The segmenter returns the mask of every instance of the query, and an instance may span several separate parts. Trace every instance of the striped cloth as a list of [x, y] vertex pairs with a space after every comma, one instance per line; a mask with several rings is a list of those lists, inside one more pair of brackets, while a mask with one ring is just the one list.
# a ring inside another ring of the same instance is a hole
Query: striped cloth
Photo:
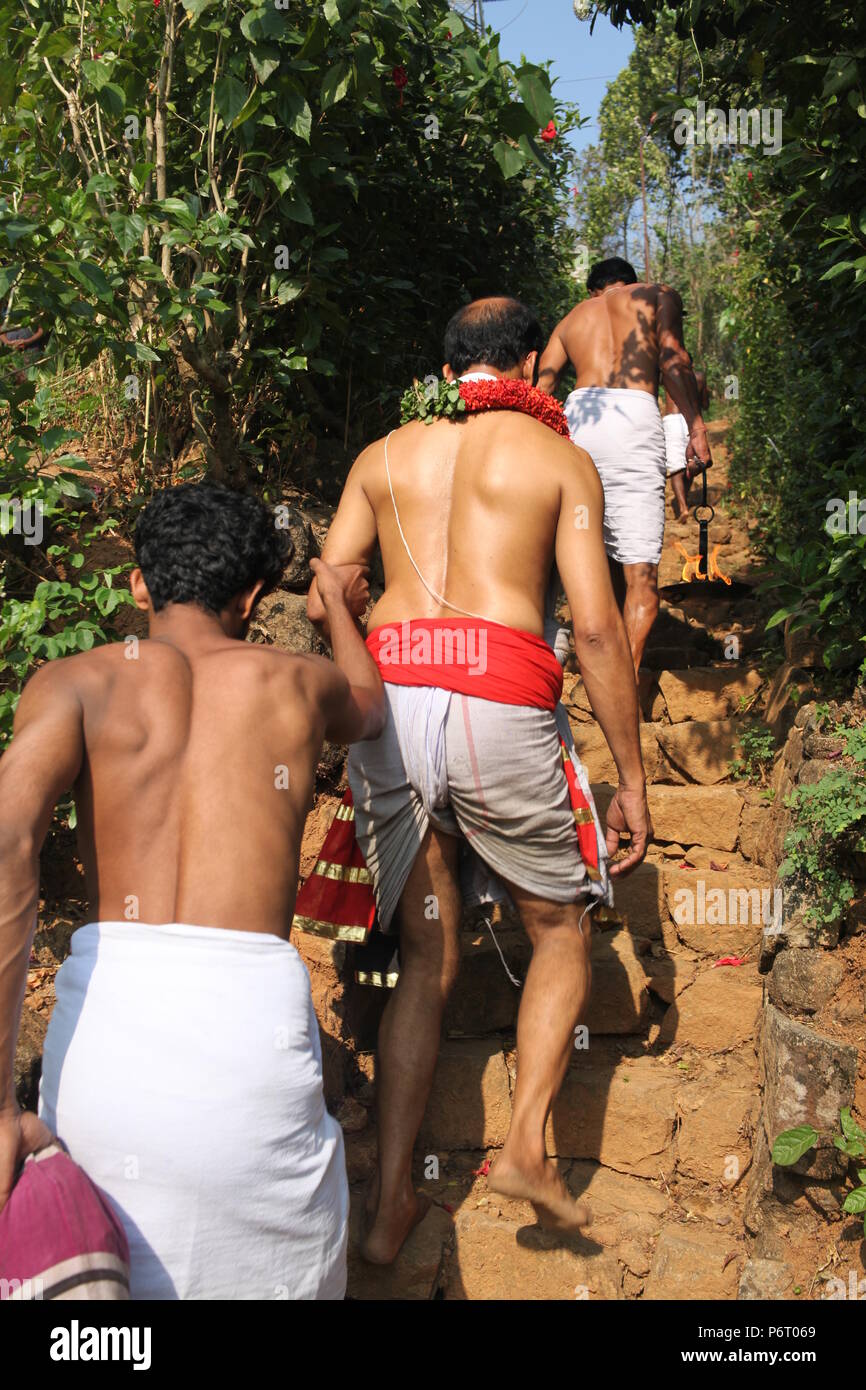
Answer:
[[123, 1227], [97, 1187], [58, 1144], [53, 1144], [26, 1158], [23, 1170], [0, 1216], [0, 1300], [125, 1300], [129, 1298], [129, 1250]]

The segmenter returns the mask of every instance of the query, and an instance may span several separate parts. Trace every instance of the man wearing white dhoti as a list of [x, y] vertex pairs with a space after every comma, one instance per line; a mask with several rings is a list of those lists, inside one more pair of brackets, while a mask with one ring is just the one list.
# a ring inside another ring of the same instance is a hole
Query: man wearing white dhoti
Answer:
[[45, 665], [29, 682], [20, 700], [12, 744], [0, 764], [0, 1204], [11, 1190], [17, 1166], [34, 1141], [15, 1104], [11, 1064], [38, 900], [38, 853], [58, 797], [73, 786], [91, 917], [72, 937], [71, 953], [56, 977], [57, 1000], [45, 1044], [40, 1116], [111, 1202], [127, 1231], [132, 1298], [341, 1299], [345, 1293], [348, 1193], [341, 1130], [324, 1105], [319, 1037], [306, 969], [288, 938], [297, 889], [300, 842], [324, 737], [341, 742], [375, 738], [384, 724], [383, 683], [350, 615], [366, 602], [366, 572], [312, 562], [328, 617], [336, 663], [243, 642], [256, 601], [280, 581], [289, 543], [267, 509], [254, 499], [207, 484], [158, 493], [139, 519], [131, 592], [149, 620], [149, 639], [110, 645]]
[[659, 606], [657, 575], [663, 540], [666, 469], [665, 438], [657, 400], [660, 379], [682, 413], [688, 430], [686, 467], [689, 478], [712, 464], [695, 380], [682, 337], [682, 301], [676, 291], [663, 284], [639, 283], [632, 265], [618, 257], [593, 265], [586, 283], [590, 297], [576, 306], [554, 329], [540, 362], [539, 387], [551, 393], [569, 361], [578, 380], [565, 405], [572, 440], [591, 455], [605, 489], [604, 541], [629, 639], [636, 673]]

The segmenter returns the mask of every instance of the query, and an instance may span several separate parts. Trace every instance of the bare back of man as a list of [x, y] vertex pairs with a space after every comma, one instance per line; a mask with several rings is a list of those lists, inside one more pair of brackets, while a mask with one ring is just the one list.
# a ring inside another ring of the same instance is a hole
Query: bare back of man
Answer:
[[[554, 715], [549, 709], [497, 704], [479, 679], [476, 700], [460, 693], [446, 670], [426, 672], [421, 685], [442, 688], [443, 702], [421, 689], [417, 709], [401, 726], [407, 692], [381, 668], [393, 710], [379, 745], [356, 745], [348, 766], [358, 825], [363, 809], [371, 828], [361, 842], [374, 878], [383, 926], [389, 864], [379, 864], [378, 834], [409, 841], [420, 823], [423, 837], [394, 898], [400, 934], [400, 976], [380, 1026], [378, 1071], [379, 1165], [369, 1196], [365, 1257], [380, 1264], [392, 1260], [425, 1207], [413, 1190], [410, 1161], [435, 1070], [443, 1011], [459, 965], [458, 841], [462, 834], [505, 884], [533, 945], [533, 957], [522, 994], [518, 1025], [519, 1070], [509, 1137], [489, 1179], [494, 1189], [532, 1201], [545, 1225], [570, 1230], [590, 1219], [585, 1206], [574, 1202], [545, 1152], [544, 1128], [572, 1051], [573, 1029], [589, 994], [589, 932], [580, 925], [588, 879], [575, 888], [564, 881], [573, 858], [574, 814], [567, 801]], [[608, 817], [607, 847], [613, 852], [627, 826], [635, 832], [626, 868], [642, 859], [649, 830], [637, 727], [636, 699], [623, 624], [617, 610], [601, 538], [602, 489], [586, 453], [525, 414], [502, 410], [460, 419], [408, 424], [364, 451], [351, 471], [322, 555], [332, 564], [367, 562], [379, 540], [386, 586], [369, 619], [370, 630], [395, 628], [421, 620], [467, 620], [500, 625], [525, 642], [537, 641], [544, 629], [545, 597], [554, 561], [568, 596], [585, 685], [621, 772], [621, 783]], [[448, 801], [431, 808], [405, 767], [424, 765], [427, 754], [412, 744], [413, 729], [427, 728], [427, 747], [438, 740], [441, 716]], [[461, 370], [488, 376], [526, 376], [524, 359], [507, 371], [471, 357]], [[518, 845], [533, 846], [544, 869], [532, 879], [519, 862]], [[540, 768], [522, 745], [531, 728], [546, 752]], [[391, 830], [407, 779], [405, 821], [398, 834]], [[307, 609], [313, 621], [322, 621], [314, 586]], [[508, 776], [518, 781], [500, 797]], [[511, 733], [496, 735], [506, 720]]]
[[301, 835], [312, 792], [314, 769], [338, 672], [321, 658], [296, 656], [218, 636], [191, 634], [106, 647], [51, 664], [28, 690], [23, 714], [33, 711], [21, 743], [41, 740], [39, 709], [63, 701], [69, 724], [69, 750], [80, 749], [81, 765], [74, 787], [78, 818], [78, 838], [93, 920], [137, 919], [152, 923], [186, 922], [287, 936], [296, 889]]
[[599, 387], [642, 390], [657, 395], [660, 375], [659, 306], [667, 288], [657, 283], [638, 283], [630, 285], [614, 286], [601, 296], [591, 297], [575, 306], [557, 328], [556, 333], [576, 373], [576, 388]]

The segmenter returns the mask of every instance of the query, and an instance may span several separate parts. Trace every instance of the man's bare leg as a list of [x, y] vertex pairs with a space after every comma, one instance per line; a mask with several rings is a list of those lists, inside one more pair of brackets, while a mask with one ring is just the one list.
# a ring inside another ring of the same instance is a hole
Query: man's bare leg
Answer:
[[623, 610], [623, 616], [637, 677], [647, 639], [659, 612], [658, 575], [658, 565], [648, 563], [624, 564], [623, 569], [626, 587], [626, 595]]
[[671, 475], [671, 483], [674, 496], [674, 512], [676, 520], [681, 521], [686, 519], [689, 515], [688, 498], [689, 487], [687, 483], [685, 470], [680, 470]]
[[[387, 1264], [394, 1260], [412, 1227], [423, 1217], [430, 1203], [415, 1193], [411, 1175], [413, 1149], [425, 1110], [439, 1050], [442, 1014], [459, 966], [460, 900], [456, 881], [457, 839], [431, 829], [421, 846], [399, 904], [401, 965], [399, 979], [381, 1020], [377, 1064], [378, 1171], [368, 1198], [368, 1227], [361, 1251], [372, 1263]], [[436, 916], [429, 915], [431, 896], [435, 897]]]
[[586, 903], [558, 904], [537, 898], [514, 885], [508, 887], [532, 943], [533, 953], [523, 990], [517, 1032], [518, 1069], [510, 1129], [502, 1151], [490, 1171], [489, 1185], [494, 1192], [531, 1202], [542, 1225], [550, 1229], [574, 1230], [591, 1222], [591, 1214], [586, 1204], [573, 1200], [546, 1149], [544, 1128], [564, 1078], [573, 1046], [575, 1028], [588, 1001], [591, 980], [589, 912], [578, 925]]

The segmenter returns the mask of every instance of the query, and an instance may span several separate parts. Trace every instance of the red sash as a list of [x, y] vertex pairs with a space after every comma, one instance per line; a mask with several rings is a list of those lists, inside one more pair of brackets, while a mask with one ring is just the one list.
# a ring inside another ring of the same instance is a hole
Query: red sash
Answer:
[[503, 625], [466, 617], [417, 619], [375, 628], [365, 641], [385, 682], [409, 686], [432, 686], [501, 703], [553, 710], [562, 694], [563, 671], [551, 647], [539, 636]]

